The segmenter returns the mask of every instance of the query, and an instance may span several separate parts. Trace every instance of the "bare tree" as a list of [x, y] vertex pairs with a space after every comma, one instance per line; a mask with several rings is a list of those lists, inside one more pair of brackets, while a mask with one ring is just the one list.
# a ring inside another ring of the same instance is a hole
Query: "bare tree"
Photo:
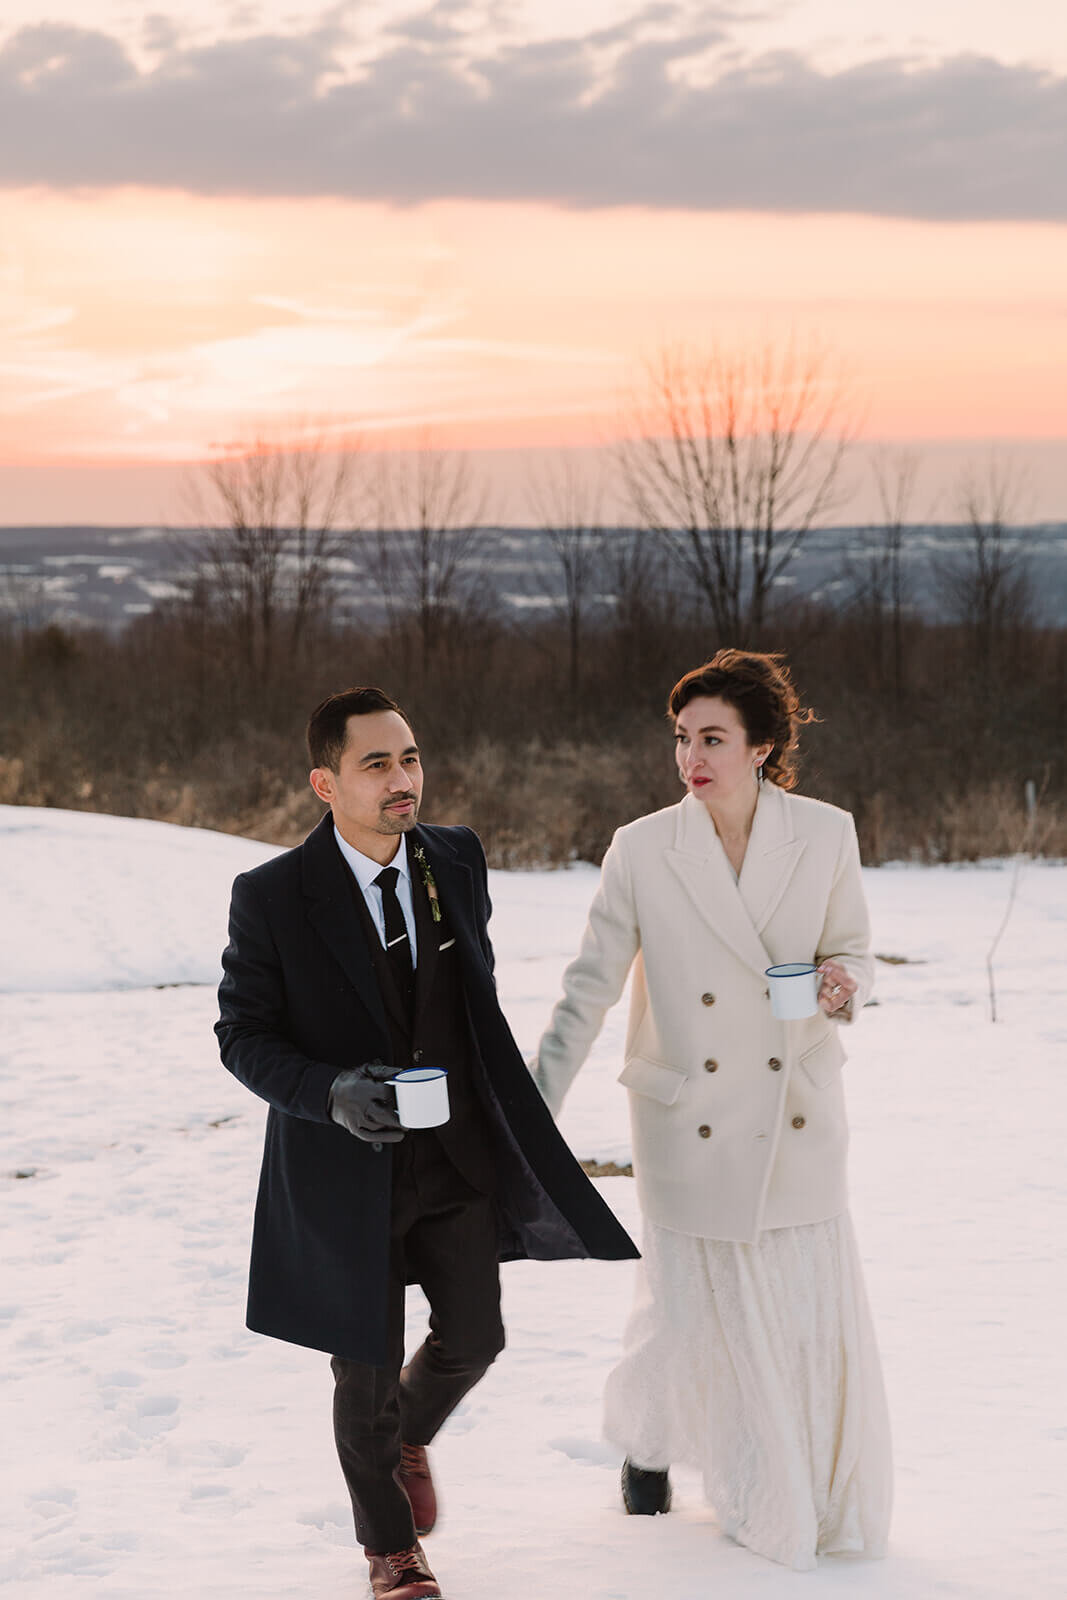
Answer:
[[655, 633], [671, 626], [672, 621], [686, 614], [685, 598], [677, 593], [678, 576], [675, 569], [666, 570], [666, 559], [660, 542], [645, 527], [618, 529], [604, 547], [603, 562], [607, 577], [606, 585], [615, 602], [616, 630], [639, 668], [645, 661], [648, 644]]
[[202, 533], [195, 547], [186, 543], [185, 552], [194, 565], [194, 590], [229, 620], [249, 668], [268, 677], [283, 656], [292, 659], [301, 651], [312, 623], [327, 617], [332, 601], [333, 563], [344, 547], [347, 531], [358, 516], [355, 493], [363, 453], [359, 441], [328, 442], [322, 434], [306, 436], [297, 443], [254, 437], [250, 443], [235, 445], [218, 459], [203, 466], [186, 495]]
[[995, 956], [1015, 905], [1022, 868], [1035, 851], [1040, 852], [1043, 841], [1036, 837], [1040, 803], [1044, 800], [1050, 779], [1050, 765], [1045, 765], [1040, 793], [1033, 779], [1026, 780], [1024, 787], [1024, 802], [1025, 822], [1016, 839], [1009, 890], [1003, 915], [988, 949], [986, 958], [987, 980], [991, 1023], [998, 1021], [995, 976]]
[[758, 643], [768, 618], [772, 587], [792, 559], [808, 531], [837, 504], [840, 467], [853, 431], [845, 422], [841, 386], [830, 380], [827, 357], [815, 348], [803, 353], [793, 343], [780, 352], [769, 346], [756, 356], [729, 358], [717, 352], [702, 358], [685, 349], [663, 350], [648, 371], [648, 396], [637, 408], [631, 437], [620, 448], [620, 466], [639, 523], [659, 536], [672, 558], [709, 606], [720, 638], [737, 643]]
[[23, 634], [43, 627], [53, 619], [55, 609], [49, 600], [45, 580], [30, 573], [0, 569], [0, 629], [9, 629], [16, 634]]
[[579, 695], [583, 633], [604, 537], [600, 514], [600, 489], [578, 470], [572, 457], [565, 456], [530, 479], [526, 490], [537, 522], [548, 541], [560, 573], [563, 589], [562, 609], [568, 631], [567, 685], [573, 702]]
[[1020, 469], [1011, 462], [992, 453], [981, 466], [973, 465], [965, 471], [958, 488], [958, 504], [965, 535], [965, 550], [959, 557], [943, 557], [934, 562], [934, 571], [949, 609], [971, 636], [975, 664], [983, 675], [991, 674], [1002, 640], [1011, 627], [1028, 620], [1032, 602], [1032, 586], [1022, 545], [1013, 527], [1019, 516], [1025, 485]]
[[413, 619], [417, 636], [419, 669], [425, 681], [440, 651], [448, 626], [472, 599], [480, 560], [488, 542], [484, 524], [487, 496], [466, 455], [433, 448], [430, 435], [423, 435], [416, 450], [382, 454], [379, 461], [377, 531], [370, 566], [381, 590], [388, 617], [393, 624]]
[[[874, 541], [864, 554], [862, 565], [854, 568], [853, 584], [855, 600], [876, 642], [881, 673], [887, 677], [895, 703], [899, 703], [905, 687], [903, 634], [904, 618], [910, 594], [908, 577], [904, 564], [906, 542], [919, 531], [911, 518], [920, 459], [916, 451], [882, 449], [873, 456], [872, 465], [882, 516]], [[888, 673], [884, 659], [888, 654]]]

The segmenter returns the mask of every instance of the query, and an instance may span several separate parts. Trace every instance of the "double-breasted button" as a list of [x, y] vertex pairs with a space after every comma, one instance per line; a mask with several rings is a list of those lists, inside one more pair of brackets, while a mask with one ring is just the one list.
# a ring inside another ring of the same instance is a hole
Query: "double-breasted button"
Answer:
[[698, 1129], [699, 1136], [704, 1139], [710, 1138], [712, 1130], [710, 1126], [706, 1124], [702, 1124]]
[[704, 992], [701, 997], [702, 1004], [705, 1006], [712, 1006], [715, 1002], [715, 994], [708, 992]]
[[718, 1061], [710, 1058], [704, 1061], [704, 1067], [707, 1072], [714, 1072], [718, 1070]]
[[772, 1057], [768, 1060], [768, 1065], [771, 1070], [776, 1072], [781, 1070], [782, 1064], [781, 1059]]
[[792, 1125], [794, 1129], [802, 1129], [805, 1125], [805, 1118], [800, 1115], [792, 1117]]

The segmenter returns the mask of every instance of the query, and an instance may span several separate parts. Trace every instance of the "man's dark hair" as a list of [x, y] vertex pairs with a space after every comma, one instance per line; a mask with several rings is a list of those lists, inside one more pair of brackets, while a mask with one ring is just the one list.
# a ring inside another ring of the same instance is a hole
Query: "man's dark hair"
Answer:
[[410, 724], [409, 720], [399, 706], [378, 687], [356, 687], [330, 695], [317, 706], [310, 716], [306, 731], [307, 746], [312, 768], [325, 767], [337, 773], [346, 742], [348, 719], [353, 716], [361, 716], [383, 711], [394, 711]]

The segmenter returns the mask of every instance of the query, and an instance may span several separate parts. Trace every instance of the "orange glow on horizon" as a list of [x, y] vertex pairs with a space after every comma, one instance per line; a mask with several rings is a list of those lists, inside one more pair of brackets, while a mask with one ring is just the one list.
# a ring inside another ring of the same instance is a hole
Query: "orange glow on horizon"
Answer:
[[545, 206], [455, 202], [405, 209], [337, 201], [219, 199], [121, 189], [100, 194], [8, 193], [0, 266], [0, 461], [9, 464], [135, 466], [203, 460], [222, 442], [306, 416], [374, 442], [428, 427], [442, 446], [477, 449], [598, 445], [617, 435], [643, 365], [665, 342], [736, 347], [814, 334], [840, 359], [863, 434], [883, 438], [1067, 438], [1066, 227], [998, 224], [934, 225], [855, 216], [716, 215], [619, 209], [579, 213]]

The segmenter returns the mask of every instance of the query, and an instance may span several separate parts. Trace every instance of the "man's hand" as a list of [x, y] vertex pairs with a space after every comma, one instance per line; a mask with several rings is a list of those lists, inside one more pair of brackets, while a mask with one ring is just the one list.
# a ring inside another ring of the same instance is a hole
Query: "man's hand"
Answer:
[[396, 1143], [404, 1137], [396, 1112], [394, 1091], [381, 1079], [385, 1075], [392, 1076], [394, 1070], [377, 1061], [341, 1071], [334, 1080], [330, 1091], [329, 1108], [332, 1120], [360, 1139], [375, 1143]]

